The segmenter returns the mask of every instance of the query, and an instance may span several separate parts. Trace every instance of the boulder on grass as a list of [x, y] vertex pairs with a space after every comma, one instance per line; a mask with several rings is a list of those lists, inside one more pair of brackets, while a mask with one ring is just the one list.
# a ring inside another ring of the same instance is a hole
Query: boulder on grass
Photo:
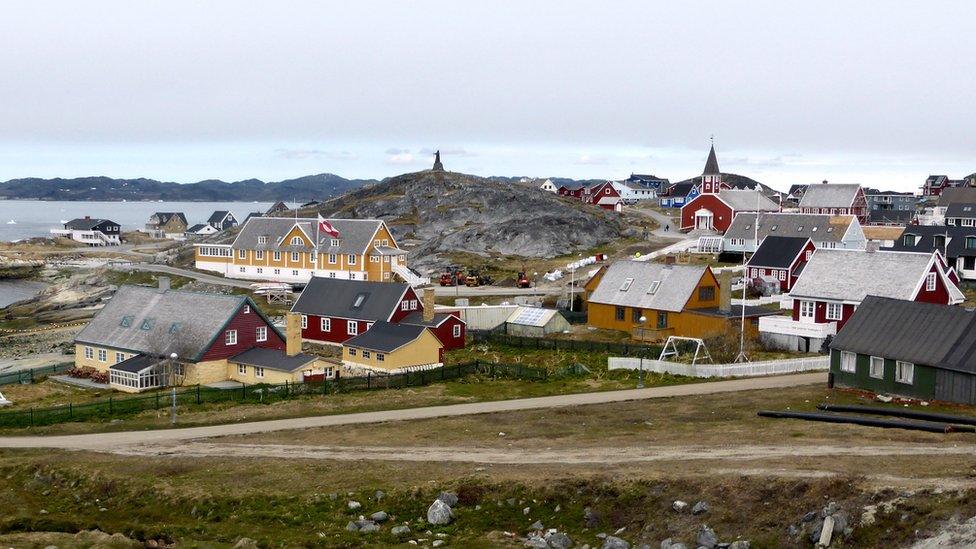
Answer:
[[446, 525], [451, 523], [454, 517], [451, 507], [439, 499], [436, 499], [427, 510], [427, 520], [429, 524], [436, 525]]

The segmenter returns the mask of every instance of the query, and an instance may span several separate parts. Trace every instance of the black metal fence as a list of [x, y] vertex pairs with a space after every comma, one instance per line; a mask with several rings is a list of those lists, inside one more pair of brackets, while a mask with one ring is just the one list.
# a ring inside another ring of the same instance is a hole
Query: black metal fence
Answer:
[[63, 373], [73, 368], [74, 362], [65, 362], [58, 364], [13, 372], [4, 374], [0, 374], [0, 386], [4, 385], [24, 383], [30, 383], [41, 377]]
[[[424, 386], [436, 382], [454, 380], [475, 374], [485, 375], [494, 378], [511, 378], [542, 381], [549, 378], [548, 370], [520, 365], [474, 361], [435, 369], [390, 375], [369, 375], [314, 382], [252, 385], [229, 389], [196, 386], [176, 389], [175, 396], [177, 408], [218, 402], [267, 403], [301, 397], [321, 396], [371, 390]], [[164, 410], [172, 406], [174, 397], [172, 391], [165, 390], [147, 394], [106, 399], [75, 404], [0, 413], [0, 427], [16, 428], [46, 425], [69, 422], [109, 419], [150, 410]]]
[[662, 347], [655, 345], [647, 345], [586, 340], [541, 338], [507, 335], [493, 332], [468, 330], [472, 343], [493, 343], [520, 348], [596, 352], [604, 352], [624, 356], [642, 356], [656, 358], [660, 355]]

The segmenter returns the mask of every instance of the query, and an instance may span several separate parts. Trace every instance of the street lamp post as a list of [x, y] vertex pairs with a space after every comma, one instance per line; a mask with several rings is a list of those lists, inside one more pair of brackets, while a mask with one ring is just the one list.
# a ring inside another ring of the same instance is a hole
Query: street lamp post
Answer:
[[173, 386], [171, 389], [171, 424], [176, 425], [176, 408], [177, 404], [176, 387], [176, 376], [175, 372], [176, 360], [179, 356], [175, 353], [170, 353], [170, 369]]
[[[637, 389], [641, 389], [644, 388], [643, 375], [643, 363], [645, 352], [643, 348], [640, 353], [639, 362], [639, 376], [637, 385]], [[647, 320], [646, 316], [642, 315], [639, 319], [640, 325], [640, 341], [643, 346], [644, 340], [644, 335], [645, 325]]]

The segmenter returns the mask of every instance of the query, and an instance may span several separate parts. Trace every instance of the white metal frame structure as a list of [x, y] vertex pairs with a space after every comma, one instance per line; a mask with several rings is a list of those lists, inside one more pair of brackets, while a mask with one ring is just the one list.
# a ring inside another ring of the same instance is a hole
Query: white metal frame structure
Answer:
[[701, 338], [697, 338], [678, 336], [669, 336], [663, 348], [659, 358], [660, 361], [664, 361], [668, 357], [678, 357], [680, 353], [675, 345], [675, 341], [688, 341], [697, 343], [691, 365], [696, 365], [700, 357], [704, 361], [713, 362], [707, 347]]

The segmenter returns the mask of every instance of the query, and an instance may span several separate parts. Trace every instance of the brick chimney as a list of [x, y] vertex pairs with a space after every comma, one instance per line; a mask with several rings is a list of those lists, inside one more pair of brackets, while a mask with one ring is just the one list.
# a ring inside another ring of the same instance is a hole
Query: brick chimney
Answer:
[[719, 308], [720, 311], [727, 314], [731, 312], [731, 296], [732, 292], [731, 287], [731, 272], [728, 270], [724, 270], [719, 273], [719, 301], [720, 299]]
[[424, 289], [422, 298], [423, 310], [422, 317], [424, 321], [429, 321], [433, 320], [435, 312], [435, 298], [434, 289], [432, 287]]
[[165, 293], [171, 289], [171, 278], [164, 276], [160, 276], [158, 279], [158, 288], [160, 293]]
[[676, 262], [676, 257], [671, 254], [667, 254], [669, 255], [665, 255], [664, 260], [665, 265], [674, 265]]
[[286, 328], [285, 332], [286, 338], [286, 356], [294, 356], [302, 352], [301, 314], [289, 312], [286, 316]]

